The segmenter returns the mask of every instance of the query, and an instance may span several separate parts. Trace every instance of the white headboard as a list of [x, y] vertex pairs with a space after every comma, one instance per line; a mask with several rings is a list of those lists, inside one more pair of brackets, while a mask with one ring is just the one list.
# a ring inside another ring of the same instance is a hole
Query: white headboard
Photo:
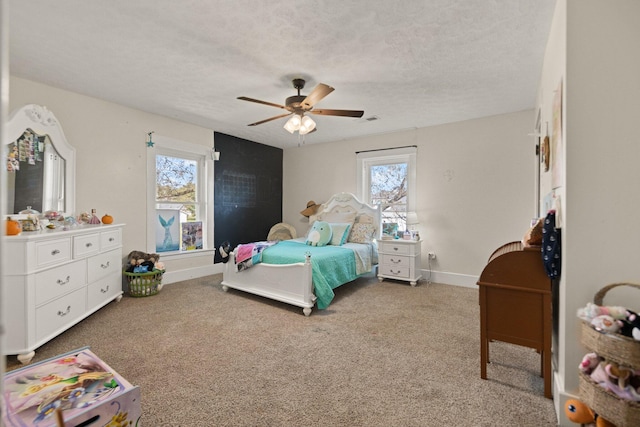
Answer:
[[327, 201], [321, 204], [315, 214], [309, 217], [309, 222], [312, 224], [316, 219], [321, 218], [323, 213], [356, 213], [355, 223], [369, 223], [375, 225], [375, 230], [374, 237], [379, 240], [381, 236], [381, 210], [380, 205], [374, 206], [366, 204], [357, 199], [352, 193], [343, 192], [335, 194]]

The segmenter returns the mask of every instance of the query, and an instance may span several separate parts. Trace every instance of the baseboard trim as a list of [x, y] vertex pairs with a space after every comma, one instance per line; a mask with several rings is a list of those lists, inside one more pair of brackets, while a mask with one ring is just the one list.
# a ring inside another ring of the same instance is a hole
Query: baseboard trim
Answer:
[[217, 263], [215, 264], [175, 271], [168, 271], [164, 273], [162, 281], [163, 284], [168, 284], [202, 277], [222, 273], [224, 270], [224, 263]]
[[477, 283], [479, 276], [468, 275], [455, 273], [435, 271], [422, 270], [422, 280], [427, 280], [434, 283], [444, 284], [464, 287], [473, 288], [477, 288]]

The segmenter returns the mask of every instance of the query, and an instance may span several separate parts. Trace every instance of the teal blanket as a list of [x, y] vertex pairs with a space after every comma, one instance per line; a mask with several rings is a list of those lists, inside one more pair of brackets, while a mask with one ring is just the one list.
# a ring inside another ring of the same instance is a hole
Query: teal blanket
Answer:
[[312, 268], [312, 279], [314, 287], [314, 292], [318, 309], [326, 309], [334, 297], [334, 289], [357, 278], [355, 256], [353, 250], [337, 246], [325, 246], [319, 247], [307, 245], [296, 241], [282, 241], [277, 244], [266, 249], [262, 253], [262, 262], [268, 264], [288, 264], [305, 262], [305, 254], [310, 252]]

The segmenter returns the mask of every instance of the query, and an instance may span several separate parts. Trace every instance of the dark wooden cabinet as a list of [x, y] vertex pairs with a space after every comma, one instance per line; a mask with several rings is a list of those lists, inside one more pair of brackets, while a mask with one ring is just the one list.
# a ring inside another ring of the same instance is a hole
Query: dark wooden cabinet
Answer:
[[486, 366], [489, 361], [489, 345], [491, 341], [501, 341], [535, 349], [541, 356], [541, 374], [544, 379], [544, 396], [552, 399], [551, 380], [552, 373], [551, 362], [552, 317], [552, 284], [544, 269], [540, 247], [525, 247], [519, 242], [512, 242], [501, 246], [490, 257], [478, 280], [479, 292], [481, 325], [481, 379], [487, 379]]

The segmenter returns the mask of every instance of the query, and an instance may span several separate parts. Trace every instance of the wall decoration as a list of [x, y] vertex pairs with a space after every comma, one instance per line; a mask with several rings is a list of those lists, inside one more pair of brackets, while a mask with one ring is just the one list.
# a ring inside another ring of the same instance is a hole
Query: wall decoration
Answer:
[[203, 236], [202, 221], [192, 221], [190, 222], [185, 222], [181, 224], [181, 232], [182, 250], [185, 251], [203, 249]]
[[544, 173], [549, 171], [551, 152], [550, 151], [550, 146], [549, 137], [545, 136], [541, 145], [540, 151], [541, 155], [541, 161], [543, 164], [543, 169]]
[[562, 81], [560, 81], [554, 95], [552, 110], [552, 121], [551, 156], [552, 180], [552, 188], [558, 188], [563, 184], [564, 176], [564, 167], [563, 163], [564, 159], [563, 152], [562, 127]]
[[176, 251], [180, 250], [180, 210], [160, 209], [156, 211], [157, 222], [156, 223], [156, 252]]

